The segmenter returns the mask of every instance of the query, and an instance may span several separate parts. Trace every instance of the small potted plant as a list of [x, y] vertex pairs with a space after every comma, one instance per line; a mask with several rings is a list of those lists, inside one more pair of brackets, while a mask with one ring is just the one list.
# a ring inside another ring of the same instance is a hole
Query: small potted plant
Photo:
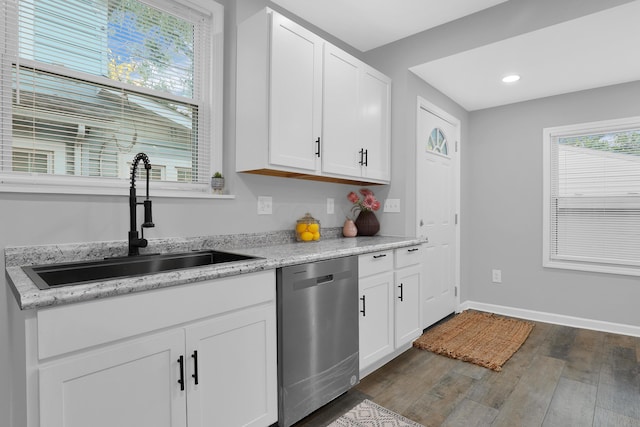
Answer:
[[223, 175], [219, 172], [215, 172], [211, 179], [211, 186], [213, 190], [214, 194], [222, 194], [225, 182]]

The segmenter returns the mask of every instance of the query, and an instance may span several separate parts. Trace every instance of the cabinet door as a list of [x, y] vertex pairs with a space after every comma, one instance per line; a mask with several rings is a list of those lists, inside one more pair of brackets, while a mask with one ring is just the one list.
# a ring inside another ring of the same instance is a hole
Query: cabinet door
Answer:
[[184, 331], [176, 330], [97, 350], [81, 355], [42, 365], [39, 371], [40, 391], [40, 427], [171, 427], [186, 426], [186, 392], [181, 390], [179, 385], [180, 373], [178, 360], [184, 351]]
[[394, 335], [393, 326], [394, 322], [393, 311], [393, 273], [390, 272], [359, 279], [359, 285], [360, 300], [359, 335], [360, 370], [388, 354], [394, 350]]
[[406, 268], [396, 271], [395, 276], [395, 344], [396, 348], [409, 342], [421, 334], [420, 313], [420, 298], [419, 293], [420, 289], [421, 269], [421, 265], [414, 265], [416, 266]]
[[188, 423], [190, 427], [221, 426], [248, 426], [263, 427], [277, 421], [276, 311], [274, 304], [266, 306], [247, 309], [207, 321], [187, 328], [187, 344], [189, 364], [188, 375]]
[[360, 177], [361, 171], [360, 156], [359, 152], [362, 148], [360, 141], [361, 136], [360, 132], [361, 112], [359, 107], [360, 61], [341, 50], [327, 43], [324, 52], [323, 94], [322, 159], [322, 172], [332, 173], [356, 177]]
[[360, 87], [361, 129], [362, 144], [366, 152], [366, 165], [363, 169], [363, 177], [387, 181], [390, 180], [390, 98], [391, 82], [389, 78], [364, 63], [362, 67]]
[[269, 159], [271, 164], [315, 171], [319, 160], [319, 154], [316, 141], [320, 136], [321, 106], [322, 39], [300, 26], [278, 14], [272, 14], [271, 71]]

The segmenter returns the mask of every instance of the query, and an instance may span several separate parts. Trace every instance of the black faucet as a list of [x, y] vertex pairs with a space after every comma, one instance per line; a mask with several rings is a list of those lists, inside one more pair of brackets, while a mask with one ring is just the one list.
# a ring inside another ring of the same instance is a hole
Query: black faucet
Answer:
[[[129, 199], [130, 215], [130, 230], [128, 234], [128, 256], [134, 256], [139, 255], [139, 248], [143, 248], [147, 246], [148, 242], [144, 237], [144, 228], [150, 228], [155, 226], [152, 220], [151, 200], [149, 198], [149, 175], [151, 167], [148, 156], [144, 153], [138, 153], [133, 160], [133, 165], [131, 173], [131, 182]], [[142, 159], [146, 172], [146, 199], [141, 203], [137, 202], [135, 181], [138, 164]], [[138, 238], [136, 209], [139, 204], [144, 204], [144, 222], [141, 227], [142, 236]]]

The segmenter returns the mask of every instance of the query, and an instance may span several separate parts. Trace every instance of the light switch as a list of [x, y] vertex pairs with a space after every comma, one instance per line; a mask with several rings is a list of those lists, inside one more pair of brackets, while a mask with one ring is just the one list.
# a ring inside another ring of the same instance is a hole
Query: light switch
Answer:
[[333, 198], [327, 198], [327, 214], [333, 214], [335, 213], [335, 209], [334, 200]]
[[400, 208], [400, 199], [386, 199], [384, 203], [384, 206], [383, 211], [386, 212], [398, 213], [401, 211]]

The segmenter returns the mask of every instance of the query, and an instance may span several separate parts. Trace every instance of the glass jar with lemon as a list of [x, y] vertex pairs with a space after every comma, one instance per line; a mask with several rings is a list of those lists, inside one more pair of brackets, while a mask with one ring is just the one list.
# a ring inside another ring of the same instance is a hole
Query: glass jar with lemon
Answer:
[[320, 225], [319, 221], [312, 217], [310, 213], [307, 213], [305, 216], [297, 220], [296, 229], [295, 227], [296, 235], [296, 240], [304, 242], [316, 241], [320, 240]]

